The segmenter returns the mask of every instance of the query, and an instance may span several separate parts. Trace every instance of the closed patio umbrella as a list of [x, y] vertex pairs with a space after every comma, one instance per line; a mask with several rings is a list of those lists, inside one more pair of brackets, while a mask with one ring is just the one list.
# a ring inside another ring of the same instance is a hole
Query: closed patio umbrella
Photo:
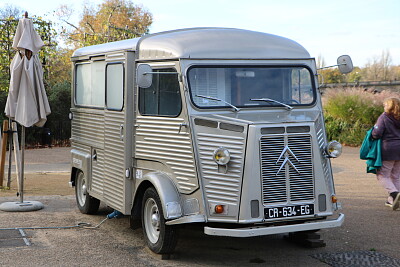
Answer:
[[19, 187], [20, 203], [23, 203], [23, 190], [25, 131], [25, 127], [37, 126], [41, 127], [45, 124], [47, 117], [51, 112], [44, 86], [43, 79], [43, 70], [38, 55], [38, 53], [44, 44], [40, 37], [35, 30], [32, 21], [27, 18], [27, 13], [25, 13], [25, 18], [20, 19], [17, 28], [13, 42], [13, 47], [17, 52], [12, 61], [10, 66], [11, 74], [9, 93], [5, 109], [6, 116], [22, 125], [21, 138], [21, 166], [19, 182]]
[[47, 115], [51, 113], [43, 82], [43, 72], [38, 53], [44, 44], [40, 37], [35, 30], [33, 26], [33, 22], [29, 19], [23, 17], [19, 22], [13, 43], [13, 47], [17, 52], [12, 61], [11, 66], [11, 78], [8, 96], [5, 111], [6, 116], [16, 121], [21, 125], [26, 127], [37, 126], [42, 127], [46, 121]]

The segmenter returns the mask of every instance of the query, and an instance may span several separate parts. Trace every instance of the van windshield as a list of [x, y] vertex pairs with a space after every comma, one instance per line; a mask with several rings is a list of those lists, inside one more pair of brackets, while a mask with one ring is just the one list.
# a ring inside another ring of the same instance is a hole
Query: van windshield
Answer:
[[[188, 74], [188, 78], [191, 98], [195, 106], [202, 108], [223, 108], [235, 106], [239, 108], [265, 106], [282, 107], [282, 103], [292, 106], [312, 105], [315, 101], [315, 88], [310, 70], [304, 67], [257, 67], [230, 66], [228, 67], [197, 66], [189, 69]], [[268, 99], [273, 101], [264, 101]]]

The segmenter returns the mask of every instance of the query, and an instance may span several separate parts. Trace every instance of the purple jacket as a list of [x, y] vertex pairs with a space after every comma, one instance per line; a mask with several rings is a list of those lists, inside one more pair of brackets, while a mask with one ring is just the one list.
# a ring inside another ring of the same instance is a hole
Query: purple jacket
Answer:
[[382, 144], [381, 151], [382, 160], [400, 160], [400, 120], [396, 120], [393, 116], [388, 114], [384, 112], [379, 117], [376, 123], [372, 132], [373, 138], [382, 140]]

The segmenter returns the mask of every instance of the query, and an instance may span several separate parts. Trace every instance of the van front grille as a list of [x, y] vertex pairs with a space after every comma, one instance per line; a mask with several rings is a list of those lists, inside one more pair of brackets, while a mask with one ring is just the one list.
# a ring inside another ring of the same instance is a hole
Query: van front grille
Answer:
[[293, 134], [291, 135], [286, 134], [282, 135], [270, 135], [262, 136], [260, 140], [262, 188], [263, 204], [267, 205], [275, 203], [279, 203], [309, 201], [314, 199], [314, 178], [312, 162], [312, 151], [311, 138], [310, 134]]

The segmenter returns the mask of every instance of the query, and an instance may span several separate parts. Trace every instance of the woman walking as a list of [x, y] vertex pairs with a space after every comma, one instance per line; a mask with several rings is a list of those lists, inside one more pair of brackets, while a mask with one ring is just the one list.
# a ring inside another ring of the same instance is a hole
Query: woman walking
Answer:
[[377, 178], [380, 183], [387, 191], [389, 195], [385, 205], [390, 207], [394, 210], [398, 209], [400, 204], [400, 125], [400, 100], [396, 98], [389, 98], [384, 101], [384, 112], [379, 117], [372, 132], [372, 136], [373, 138], [382, 140], [381, 154], [382, 160], [382, 167], [377, 172]]

